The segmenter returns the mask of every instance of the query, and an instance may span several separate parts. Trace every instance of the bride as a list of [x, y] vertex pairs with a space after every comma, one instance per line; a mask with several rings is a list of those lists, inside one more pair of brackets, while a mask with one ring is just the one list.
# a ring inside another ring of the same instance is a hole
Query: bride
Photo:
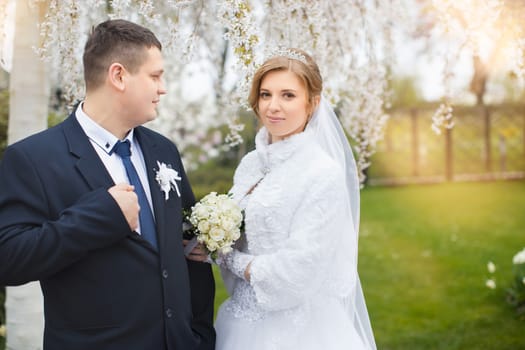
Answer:
[[357, 272], [357, 256], [359, 213], [359, 186], [355, 161], [346, 137], [332, 108], [322, 96], [322, 78], [318, 67], [311, 57], [301, 50], [289, 49], [266, 61], [254, 75], [249, 100], [252, 107], [263, 126], [256, 135], [256, 149], [245, 156], [236, 170], [231, 193], [245, 211], [245, 233], [232, 252], [219, 259], [223, 279], [231, 296], [219, 309], [216, 321], [217, 350], [267, 350], [300, 349], [304, 350], [371, 349], [376, 348]]

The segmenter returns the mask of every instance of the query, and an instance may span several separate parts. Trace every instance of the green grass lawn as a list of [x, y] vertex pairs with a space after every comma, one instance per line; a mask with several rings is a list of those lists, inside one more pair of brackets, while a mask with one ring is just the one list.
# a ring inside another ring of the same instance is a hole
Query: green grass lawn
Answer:
[[[360, 239], [360, 258], [359, 269], [378, 348], [382, 350], [453, 349], [499, 350], [512, 349], [525, 349], [525, 320], [518, 320], [514, 311], [505, 301], [505, 289], [511, 282], [512, 256], [525, 246], [525, 182], [498, 182], [494, 183], [464, 183], [386, 188], [367, 188], [362, 191], [362, 217]], [[486, 266], [488, 261], [493, 261], [497, 267], [495, 277], [498, 287], [493, 291], [484, 286], [489, 275]], [[217, 306], [228, 296], [217, 273]]]
[[[514, 311], [505, 301], [505, 289], [511, 282], [512, 256], [525, 246], [525, 182], [497, 182], [493, 183], [458, 183], [439, 185], [380, 188], [367, 188], [362, 191], [362, 217], [360, 243], [360, 274], [379, 350], [459, 349], [494, 350], [525, 349], [525, 320], [518, 320]], [[496, 291], [485, 288], [485, 280], [490, 276], [485, 265], [492, 260], [498, 268], [494, 276], [498, 285]], [[227, 294], [217, 273], [216, 307], [226, 298]]]

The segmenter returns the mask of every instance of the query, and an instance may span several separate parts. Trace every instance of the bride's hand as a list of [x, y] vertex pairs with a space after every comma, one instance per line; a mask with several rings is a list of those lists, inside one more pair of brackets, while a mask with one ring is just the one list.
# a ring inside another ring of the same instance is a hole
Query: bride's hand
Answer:
[[[209, 262], [210, 260], [208, 253], [202, 243], [198, 243], [191, 251], [186, 257], [188, 259], [193, 261], [202, 262]], [[183, 244], [185, 248], [191, 240], [183, 240]]]

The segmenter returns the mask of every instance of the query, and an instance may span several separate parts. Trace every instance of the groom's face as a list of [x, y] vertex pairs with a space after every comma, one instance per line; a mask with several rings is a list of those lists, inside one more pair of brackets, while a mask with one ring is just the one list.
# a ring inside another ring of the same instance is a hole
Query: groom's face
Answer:
[[135, 126], [141, 125], [154, 119], [157, 115], [156, 109], [160, 100], [160, 96], [166, 93], [163, 77], [164, 67], [161, 51], [156, 47], [147, 48], [147, 57], [144, 63], [140, 67], [138, 71], [132, 74], [129, 71], [126, 75], [125, 88], [126, 99], [125, 100], [128, 122]]

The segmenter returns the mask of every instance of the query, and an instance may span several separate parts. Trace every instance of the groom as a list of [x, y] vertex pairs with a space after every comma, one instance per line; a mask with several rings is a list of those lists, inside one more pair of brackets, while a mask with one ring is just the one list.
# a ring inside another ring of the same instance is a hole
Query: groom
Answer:
[[17, 285], [39, 279], [44, 295], [45, 321], [44, 350], [171, 350], [214, 349], [213, 311], [214, 283], [210, 265], [186, 261], [183, 253], [181, 211], [194, 205], [194, 198], [176, 146], [167, 139], [140, 125], [155, 118], [160, 96], [166, 93], [163, 81], [163, 62], [160, 42], [150, 30], [125, 20], [109, 20], [94, 27], [87, 41], [83, 57], [86, 97], [63, 123], [12, 145], [6, 151], [0, 166], [0, 285]]

